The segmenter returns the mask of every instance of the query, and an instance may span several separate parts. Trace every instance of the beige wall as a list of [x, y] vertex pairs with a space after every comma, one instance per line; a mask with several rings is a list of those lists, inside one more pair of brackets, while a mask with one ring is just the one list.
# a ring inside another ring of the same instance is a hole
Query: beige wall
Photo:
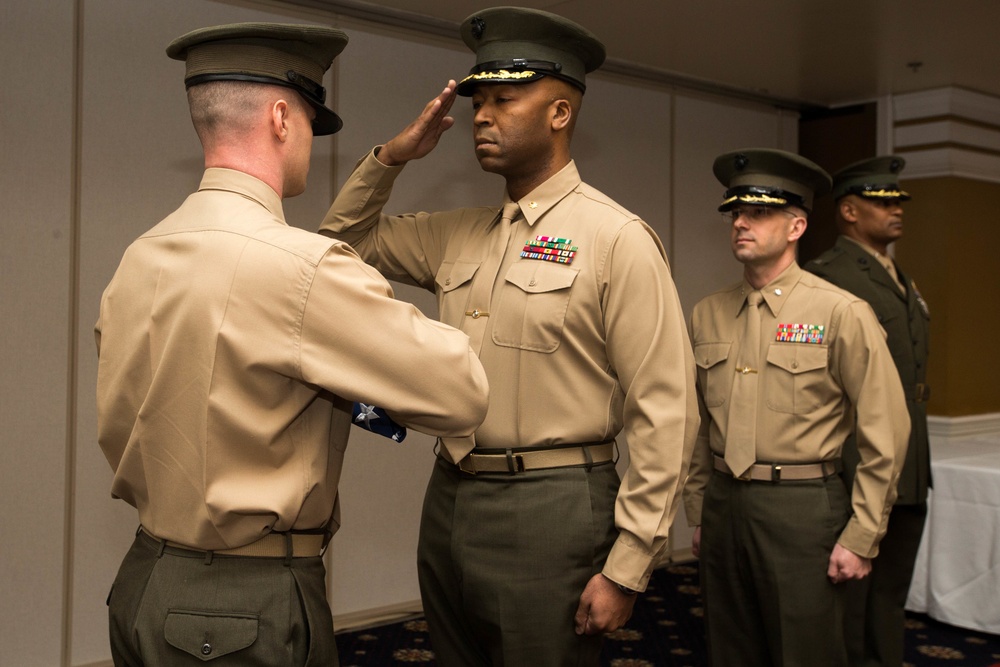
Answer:
[[[74, 83], [73, 54], [74, 15], [72, 3], [44, 0], [30, 3], [0, 4], [0, 60], [22, 66], [4, 68], [0, 90], [0, 174], [4, 207], [0, 228], [0, 317], [3, 344], [0, 353], [0, 498], [4, 510], [0, 515], [0, 645], [17, 648], [10, 665], [59, 665], [67, 580], [63, 564], [68, 550], [66, 514], [71, 490], [72, 385], [73, 353], [70, 335], [74, 304]], [[10, 39], [30, 32], [32, 40]]]
[[[0, 225], [3, 340], [0, 395], [3, 523], [0, 527], [0, 642], [3, 664], [60, 666], [99, 663], [108, 659], [105, 596], [136, 525], [134, 510], [109, 496], [111, 473], [95, 442], [94, 388], [97, 365], [92, 330], [101, 293], [128, 242], [172, 210], [197, 183], [201, 169], [198, 145], [186, 115], [181, 65], [164, 57], [163, 47], [178, 34], [202, 25], [247, 20], [300, 20], [339, 23], [353, 38], [328, 81], [346, 130], [335, 138], [316, 140], [308, 194], [286, 203], [288, 220], [312, 228], [358, 156], [399, 129], [446, 80], [466, 71], [470, 57], [458, 41], [429, 38], [268, 4], [183, 0], [169, 2], [33, 0], [0, 5], [0, 54], [8, 65], [0, 76], [0, 171], [6, 210]], [[639, 82], [596, 75], [590, 85], [574, 148], [583, 177], [649, 221], [667, 243], [684, 307], [740, 275], [715, 210], [722, 189], [711, 175], [711, 161], [717, 153], [750, 144], [795, 149], [795, 117], [766, 107], [687, 94]], [[329, 556], [333, 613], [341, 615], [417, 600], [414, 557], [418, 510], [432, 460], [430, 439], [414, 433], [404, 446], [358, 433], [348, 451], [343, 486], [344, 523]], [[391, 203], [395, 210], [499, 202], [502, 186], [496, 178], [479, 172], [471, 153], [469, 104], [456, 104], [457, 124], [435, 154], [407, 169]], [[396, 293], [432, 313], [432, 298], [402, 286]], [[681, 526], [675, 544], [684, 548], [690, 534]]]

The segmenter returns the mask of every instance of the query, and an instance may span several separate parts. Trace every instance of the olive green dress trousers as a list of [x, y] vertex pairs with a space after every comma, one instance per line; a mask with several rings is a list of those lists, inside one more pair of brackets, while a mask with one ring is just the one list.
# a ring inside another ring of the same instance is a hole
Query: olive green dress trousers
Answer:
[[869, 576], [857, 582], [849, 582], [846, 599], [847, 609], [845, 631], [851, 667], [901, 667], [903, 663], [905, 634], [905, 604], [926, 519], [927, 504], [916, 505], [895, 505], [890, 513], [887, 533], [879, 545], [879, 554], [872, 562], [872, 570]]
[[714, 667], [845, 667], [847, 661], [843, 630], [844, 588], [831, 583], [827, 576], [829, 556], [851, 513], [850, 499], [840, 475], [815, 480], [770, 482], [738, 480], [718, 471], [711, 476], [704, 499], [701, 550], [701, 580], [706, 607], [705, 613], [710, 664]]
[[584, 467], [565, 467], [507, 474], [466, 474], [439, 457], [435, 465], [425, 497], [418, 550], [420, 588], [434, 652], [440, 667], [549, 667], [598, 665], [603, 637], [575, 635], [574, 618], [580, 596], [591, 577], [600, 572], [617, 535], [614, 523], [614, 507], [620, 481], [613, 463]]
[[162, 546], [160, 542], [140, 531], [122, 563], [108, 599], [112, 655], [116, 667], [181, 667], [186, 665], [206, 667], [336, 667], [338, 663], [331, 612], [326, 597], [325, 568], [321, 557], [297, 558], [277, 558], [214, 556], [201, 552]]

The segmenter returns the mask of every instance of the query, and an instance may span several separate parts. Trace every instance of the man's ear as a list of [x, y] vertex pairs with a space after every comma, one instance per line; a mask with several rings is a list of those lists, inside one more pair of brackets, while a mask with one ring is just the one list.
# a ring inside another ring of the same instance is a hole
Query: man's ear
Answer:
[[270, 120], [270, 126], [273, 134], [278, 141], [285, 142], [288, 137], [289, 126], [290, 106], [286, 100], [279, 98], [271, 105]]
[[789, 242], [796, 242], [805, 232], [808, 225], [807, 218], [802, 215], [797, 215], [792, 221], [792, 225], [788, 235]]
[[856, 222], [858, 218], [857, 211], [855, 203], [851, 201], [849, 197], [844, 197], [838, 204], [839, 213], [842, 219], [849, 222]]
[[572, 118], [573, 110], [569, 101], [565, 99], [557, 99], [552, 102], [551, 109], [551, 125], [553, 130], [558, 131], [564, 130], [569, 124]]

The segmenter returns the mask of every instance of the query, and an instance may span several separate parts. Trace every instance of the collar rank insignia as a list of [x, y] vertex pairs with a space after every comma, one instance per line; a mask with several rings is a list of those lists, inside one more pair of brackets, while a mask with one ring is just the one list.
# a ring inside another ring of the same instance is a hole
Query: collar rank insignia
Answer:
[[572, 240], [567, 238], [550, 237], [541, 235], [532, 240], [527, 241], [520, 255], [521, 258], [532, 259], [555, 262], [570, 265], [573, 261], [578, 248], [572, 245]]
[[822, 344], [825, 331], [825, 325], [805, 324], [778, 324], [775, 341], [780, 342], [786, 342], [816, 344]]

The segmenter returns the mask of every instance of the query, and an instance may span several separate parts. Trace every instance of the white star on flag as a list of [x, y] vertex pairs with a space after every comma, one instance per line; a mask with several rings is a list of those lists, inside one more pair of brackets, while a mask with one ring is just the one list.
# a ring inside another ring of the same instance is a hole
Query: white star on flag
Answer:
[[371, 420], [380, 418], [375, 412], [375, 406], [359, 403], [360, 409], [361, 411], [355, 419], [356, 422], [363, 422], [370, 431], [371, 429]]

